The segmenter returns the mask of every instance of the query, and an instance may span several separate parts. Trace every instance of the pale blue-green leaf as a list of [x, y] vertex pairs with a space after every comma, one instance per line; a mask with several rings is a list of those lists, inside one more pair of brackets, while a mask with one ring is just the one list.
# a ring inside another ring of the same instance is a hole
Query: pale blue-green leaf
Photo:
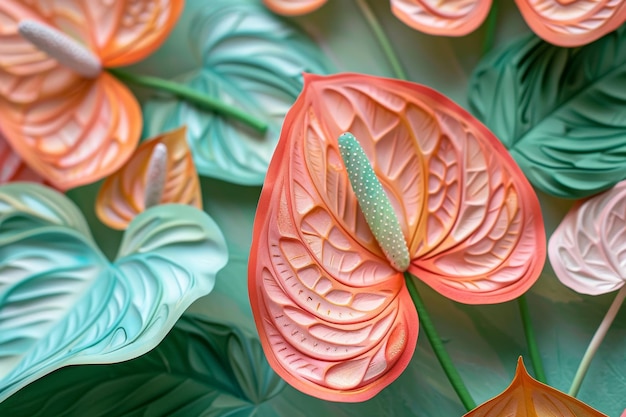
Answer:
[[189, 305], [196, 299], [212, 291], [217, 271], [226, 264], [227, 254], [225, 241], [217, 225], [204, 213], [192, 207], [180, 205], [155, 206], [138, 216], [126, 231], [118, 259], [112, 264], [104, 257], [91, 237], [80, 212], [65, 196], [41, 185], [21, 183], [0, 186], [0, 401], [34, 380], [60, 367], [72, 364], [103, 363], [126, 360], [143, 354], [158, 344]]
[[622, 28], [587, 46], [571, 49], [557, 47], [531, 36], [512, 43], [505, 49], [482, 60], [476, 68], [470, 82], [469, 97], [471, 109], [503, 142], [534, 186], [547, 193], [560, 197], [579, 198], [593, 194], [609, 187], [626, 177], [626, 69], [626, 28]]
[[303, 86], [302, 72], [323, 73], [329, 72], [329, 64], [319, 49], [301, 31], [265, 10], [262, 5], [242, 0], [211, 0], [198, 12], [189, 29], [189, 35], [198, 60], [196, 69], [180, 76], [176, 80], [198, 91], [237, 107], [269, 123], [269, 129], [263, 136], [243, 124], [210, 112], [201, 110], [179, 99], [154, 98], [145, 105], [146, 135], [151, 136], [184, 124], [188, 127], [188, 138], [198, 172], [202, 175], [246, 185], [262, 184], [267, 167], [278, 139], [284, 116], [297, 97]]

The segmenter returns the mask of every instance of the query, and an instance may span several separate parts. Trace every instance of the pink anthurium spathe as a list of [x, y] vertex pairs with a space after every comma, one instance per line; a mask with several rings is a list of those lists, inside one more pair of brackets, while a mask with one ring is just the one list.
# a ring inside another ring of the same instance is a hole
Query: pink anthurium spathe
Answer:
[[[526, 22], [535, 33], [545, 40], [556, 45], [569, 47], [580, 46], [591, 42], [618, 28], [626, 19], [626, 0], [515, 0]], [[428, 34], [448, 36], [462, 36], [472, 32], [482, 24], [492, 6], [492, 0], [390, 0], [392, 11], [399, 19], [412, 28]], [[327, 0], [264, 0], [265, 4], [275, 12], [290, 15], [307, 13], [323, 5]]]
[[34, 170], [59, 189], [67, 189], [96, 181], [117, 170], [135, 150], [141, 132], [142, 118], [138, 103], [129, 89], [104, 69], [135, 63], [157, 49], [171, 31], [183, 8], [183, 0], [125, 0], [109, 2], [74, 0], [51, 0], [43, 2], [26, 2], [19, 0], [1, 0], [0, 8], [0, 124], [11, 147]]
[[[289, 383], [305, 393], [328, 400], [353, 402], [369, 399], [399, 376], [412, 358], [418, 334], [418, 317], [404, 282], [403, 272], [409, 272], [446, 297], [468, 304], [500, 303], [520, 296], [536, 281], [545, 260], [545, 237], [539, 204], [534, 191], [497, 138], [490, 131], [452, 101], [427, 87], [407, 82], [357, 74], [340, 74], [328, 77], [305, 75], [305, 88], [286, 117], [277, 149], [272, 160], [258, 206], [249, 265], [249, 290], [252, 309], [265, 353], [272, 367]], [[354, 188], [365, 188], [350, 182], [347, 165], [343, 160], [338, 138], [348, 131], [353, 133], [392, 208], [391, 218], [399, 224], [399, 238], [408, 253], [407, 262], [393, 262], [375, 235], [359, 205]]]
[[626, 284], [626, 263], [624, 256], [626, 249], [626, 220], [623, 215], [626, 204], [626, 181], [622, 181], [611, 189], [578, 203], [570, 210], [553, 234], [549, 243], [549, 255], [552, 266], [558, 278], [563, 284], [580, 293], [592, 295], [599, 295], [618, 290]]

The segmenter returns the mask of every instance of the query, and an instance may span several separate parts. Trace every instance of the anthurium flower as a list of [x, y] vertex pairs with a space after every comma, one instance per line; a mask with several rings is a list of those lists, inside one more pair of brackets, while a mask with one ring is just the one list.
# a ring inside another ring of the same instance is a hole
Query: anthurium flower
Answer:
[[18, 0], [3, 0], [0, 4], [0, 122], [11, 146], [27, 164], [59, 189], [66, 189], [95, 181], [118, 169], [134, 150], [140, 135], [142, 122], [140, 107], [129, 90], [103, 69], [134, 63], [155, 50], [171, 30], [183, 7], [183, 1], [152, 0], [103, 2], [74, 0], [70, 1], [25, 2]]
[[200, 186], [192, 155], [186, 140], [186, 128], [183, 127], [143, 142], [123, 167], [105, 180], [96, 199], [96, 212], [101, 221], [113, 228], [124, 230], [135, 216], [154, 205], [172, 203], [187, 204], [202, 209], [202, 200]]
[[504, 416], [535, 417], [543, 417], [547, 416], [558, 417], [607, 417], [607, 416], [576, 399], [536, 380], [527, 373], [521, 358], [520, 357], [515, 376], [510, 386], [503, 392], [494, 398], [486, 402], [464, 416], [465, 417], [500, 417]]
[[15, 181], [23, 181], [42, 182], [42, 178], [28, 167], [12, 149], [7, 142], [1, 131], [0, 132], [0, 185]]
[[624, 207], [626, 203], [626, 181], [622, 181], [611, 189], [578, 203], [569, 211], [550, 238], [549, 247], [549, 257], [556, 275], [563, 284], [580, 293], [594, 295], [605, 294], [622, 288], [626, 282], [626, 271], [624, 267], [623, 252], [626, 247], [626, 221], [624, 217]]
[[[618, 28], [626, 19], [626, 2], [619, 0], [570, 0], [566, 1], [548, 0], [533, 1], [529, 0], [515, 0], [526, 22], [536, 34], [551, 43], [561, 46], [573, 47], [589, 43]], [[462, 36], [472, 32], [483, 23], [492, 5], [492, 0], [448, 0], [444, 1], [422, 0], [390, 0], [393, 13], [408, 26], [428, 34], [450, 36]], [[327, 0], [264, 0], [268, 7], [277, 13], [286, 14], [303, 14], [316, 9], [324, 4]]]
[[[372, 397], [402, 373], [412, 357], [418, 334], [418, 318], [402, 276], [406, 270], [446, 297], [468, 304], [500, 303], [522, 295], [537, 279], [545, 259], [545, 239], [539, 203], [530, 185], [495, 136], [490, 131], [452, 101], [427, 87], [407, 82], [356, 74], [340, 74], [327, 77], [305, 75], [305, 88], [286, 117], [277, 149], [273, 157], [257, 209], [249, 267], [249, 294], [257, 327], [269, 363], [286, 381], [307, 394], [334, 401], [362, 401]], [[380, 209], [384, 215], [369, 225], [365, 215], [376, 218]], [[361, 210], [369, 202], [377, 207]], [[398, 233], [393, 232], [393, 223], [398, 222]]]

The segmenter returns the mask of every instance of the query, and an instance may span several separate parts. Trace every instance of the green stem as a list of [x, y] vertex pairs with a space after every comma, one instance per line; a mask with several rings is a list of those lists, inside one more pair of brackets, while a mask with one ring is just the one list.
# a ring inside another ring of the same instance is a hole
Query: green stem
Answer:
[[495, 35], [497, 19], [497, 5], [498, 1], [494, 1], [492, 5], [486, 21], [486, 30], [482, 53], [484, 55], [488, 53], [492, 49], [495, 42]]
[[534, 332], [531, 319], [527, 300], [525, 295], [521, 295], [517, 300], [522, 321], [528, 348], [532, 364], [535, 372], [535, 376], [537, 380], [545, 384], [547, 381], [545, 373]]
[[246, 113], [238, 108], [227, 104], [221, 101], [200, 93], [184, 85], [157, 77], [133, 74], [117, 69], [107, 69], [107, 71], [122, 81], [170, 93], [177, 97], [185, 100], [201, 108], [218, 113], [226, 117], [230, 117], [243, 123], [263, 134], [268, 130], [268, 123]]
[[408, 79], [403, 69], [397, 56], [394, 51], [388, 38], [382, 28], [376, 16], [369, 6], [366, 0], [355, 0], [357, 4], [371, 28], [389, 62], [394, 72], [396, 78], [404, 80]]
[[578, 394], [580, 388], [583, 380], [587, 372], [591, 362], [617, 314], [626, 296], [626, 285], [620, 289], [610, 307], [593, 337], [585, 353], [576, 373], [568, 394], [574, 397]]
[[415, 285], [413, 281], [414, 277], [409, 273], [405, 271], [405, 280], [408, 290], [417, 310], [422, 327], [431, 345], [436, 356], [451, 384], [468, 412], [477, 407], [461, 377], [454, 365], [445, 348], [441, 339], [438, 334]]

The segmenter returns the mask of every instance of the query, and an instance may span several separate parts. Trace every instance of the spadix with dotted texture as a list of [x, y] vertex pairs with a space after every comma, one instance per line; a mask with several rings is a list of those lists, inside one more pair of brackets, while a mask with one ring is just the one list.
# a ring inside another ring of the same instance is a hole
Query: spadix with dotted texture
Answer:
[[[404, 283], [403, 271], [408, 271], [446, 297], [468, 304], [498, 303], [514, 299], [526, 291], [537, 279], [545, 260], [545, 237], [539, 204], [533, 190], [502, 145], [488, 129], [453, 102], [427, 87], [407, 82], [358, 74], [339, 74], [327, 77], [305, 74], [305, 88], [286, 116], [279, 142], [271, 163], [257, 209], [249, 267], [250, 301], [264, 351], [272, 367], [291, 385], [306, 393], [329, 401], [366, 401], [395, 380], [410, 363], [418, 336], [418, 317]], [[367, 202], [384, 206], [381, 213], [368, 213]], [[399, 252], [386, 246], [385, 232], [394, 243]], [[359, 192], [358, 187], [367, 183], [375, 189]], [[408, 251], [408, 264], [401, 261], [403, 250]]]

